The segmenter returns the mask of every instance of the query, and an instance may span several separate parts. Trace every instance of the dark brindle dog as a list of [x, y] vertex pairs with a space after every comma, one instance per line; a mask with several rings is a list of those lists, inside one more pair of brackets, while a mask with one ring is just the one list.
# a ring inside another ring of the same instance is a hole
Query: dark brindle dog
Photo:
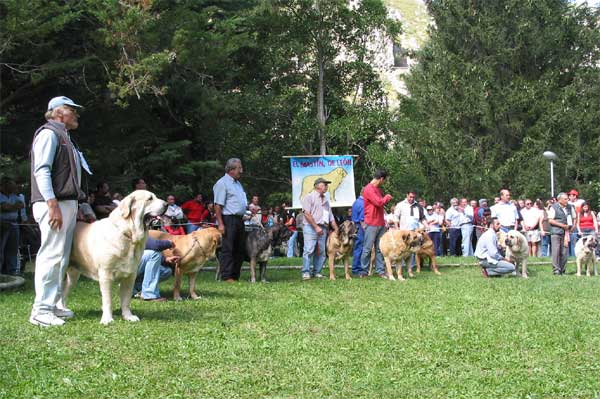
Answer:
[[335, 280], [335, 274], [334, 270], [335, 266], [335, 261], [343, 259], [344, 263], [345, 278], [348, 280], [351, 279], [349, 268], [350, 258], [352, 254], [354, 245], [354, 240], [357, 236], [358, 230], [357, 226], [351, 221], [344, 221], [339, 227], [337, 232], [330, 233], [327, 239], [326, 249], [329, 262], [329, 268], [330, 280]]
[[246, 259], [250, 264], [251, 282], [256, 282], [256, 265], [258, 262], [260, 269], [260, 278], [262, 282], [266, 282], [266, 271], [267, 263], [272, 253], [272, 248], [278, 246], [291, 237], [292, 232], [287, 229], [287, 227], [276, 224], [272, 227], [253, 226], [251, 230], [246, 233]]

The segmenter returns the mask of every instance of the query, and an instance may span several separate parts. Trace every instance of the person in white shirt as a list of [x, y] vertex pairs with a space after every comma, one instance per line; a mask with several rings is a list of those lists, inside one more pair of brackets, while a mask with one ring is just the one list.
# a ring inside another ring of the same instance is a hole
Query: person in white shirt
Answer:
[[461, 213], [460, 222], [460, 226], [462, 241], [462, 256], [464, 257], [473, 255], [472, 239], [474, 224], [473, 226], [474, 216], [474, 210], [466, 198], [461, 198], [459, 205], [459, 212]]
[[500, 192], [500, 201], [491, 207], [491, 217], [498, 219], [501, 225], [501, 229], [503, 232], [507, 232], [511, 230], [518, 230], [518, 224], [519, 214], [515, 205], [510, 202], [511, 195], [509, 190], [503, 189]]
[[529, 249], [529, 256], [538, 256], [538, 245], [541, 240], [540, 227], [543, 222], [544, 212], [533, 205], [532, 199], [527, 198], [524, 203], [525, 207], [521, 211], [521, 215], [523, 219], [522, 225], [524, 234], [527, 238]]
[[499, 220], [493, 217], [489, 219], [488, 229], [482, 234], [477, 243], [474, 255], [478, 260], [481, 267], [482, 274], [486, 278], [489, 276], [500, 276], [506, 274], [516, 274], [516, 269], [514, 264], [510, 263], [508, 259], [504, 258], [498, 251], [497, 233], [501, 228]]
[[[414, 231], [422, 225], [425, 229], [429, 228], [426, 219], [424, 209], [415, 201], [416, 197], [416, 193], [410, 190], [406, 195], [406, 199], [396, 204], [394, 212], [396, 227], [402, 230]], [[414, 252], [411, 256], [411, 269], [416, 265], [416, 258]]]
[[445, 220], [449, 230], [449, 252], [450, 256], [457, 256], [458, 252], [457, 247], [458, 247], [458, 243], [461, 237], [461, 214], [459, 210], [459, 204], [457, 198], [452, 198], [450, 201], [450, 205], [445, 214]]

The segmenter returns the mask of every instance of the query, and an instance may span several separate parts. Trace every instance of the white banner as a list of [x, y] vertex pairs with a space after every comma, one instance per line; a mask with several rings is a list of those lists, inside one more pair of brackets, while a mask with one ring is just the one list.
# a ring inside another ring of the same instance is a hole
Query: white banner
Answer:
[[292, 208], [301, 208], [301, 201], [303, 197], [314, 190], [314, 182], [317, 178], [321, 177], [331, 182], [327, 193], [332, 207], [351, 207], [356, 198], [354, 187], [353, 162], [353, 156], [339, 156], [334, 155], [330, 156], [298, 157], [290, 158], [292, 182]]

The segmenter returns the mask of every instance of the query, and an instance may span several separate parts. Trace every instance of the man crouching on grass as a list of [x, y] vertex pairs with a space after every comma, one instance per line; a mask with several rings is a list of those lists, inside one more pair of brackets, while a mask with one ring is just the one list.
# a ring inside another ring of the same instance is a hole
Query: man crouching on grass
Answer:
[[482, 274], [486, 278], [489, 276], [500, 276], [506, 274], [516, 274], [516, 267], [500, 254], [498, 250], [497, 233], [501, 229], [501, 224], [497, 218], [490, 218], [487, 225], [488, 229], [483, 233], [478, 241], [474, 255], [478, 260], [481, 267]]

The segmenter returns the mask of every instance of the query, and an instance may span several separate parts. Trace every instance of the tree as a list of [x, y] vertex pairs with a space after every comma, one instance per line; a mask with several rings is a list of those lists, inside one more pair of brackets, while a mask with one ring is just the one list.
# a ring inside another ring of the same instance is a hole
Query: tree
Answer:
[[564, 156], [558, 176], [561, 187], [584, 183], [597, 177], [598, 160], [583, 154], [598, 154], [599, 115], [588, 108], [598, 104], [600, 93], [597, 89], [600, 60], [598, 23], [600, 19], [597, 9], [573, 6], [567, 1], [555, 0], [487, 2], [459, 0], [434, 0], [427, 3], [435, 22], [430, 29], [431, 40], [417, 54], [418, 63], [406, 81], [410, 95], [402, 99], [394, 145], [404, 154], [411, 154], [416, 167], [437, 183], [426, 188], [430, 195], [441, 198], [460, 191], [468, 195], [491, 195], [501, 187], [509, 187], [515, 192], [531, 196], [546, 196], [547, 169], [541, 156], [544, 150], [553, 149]]

